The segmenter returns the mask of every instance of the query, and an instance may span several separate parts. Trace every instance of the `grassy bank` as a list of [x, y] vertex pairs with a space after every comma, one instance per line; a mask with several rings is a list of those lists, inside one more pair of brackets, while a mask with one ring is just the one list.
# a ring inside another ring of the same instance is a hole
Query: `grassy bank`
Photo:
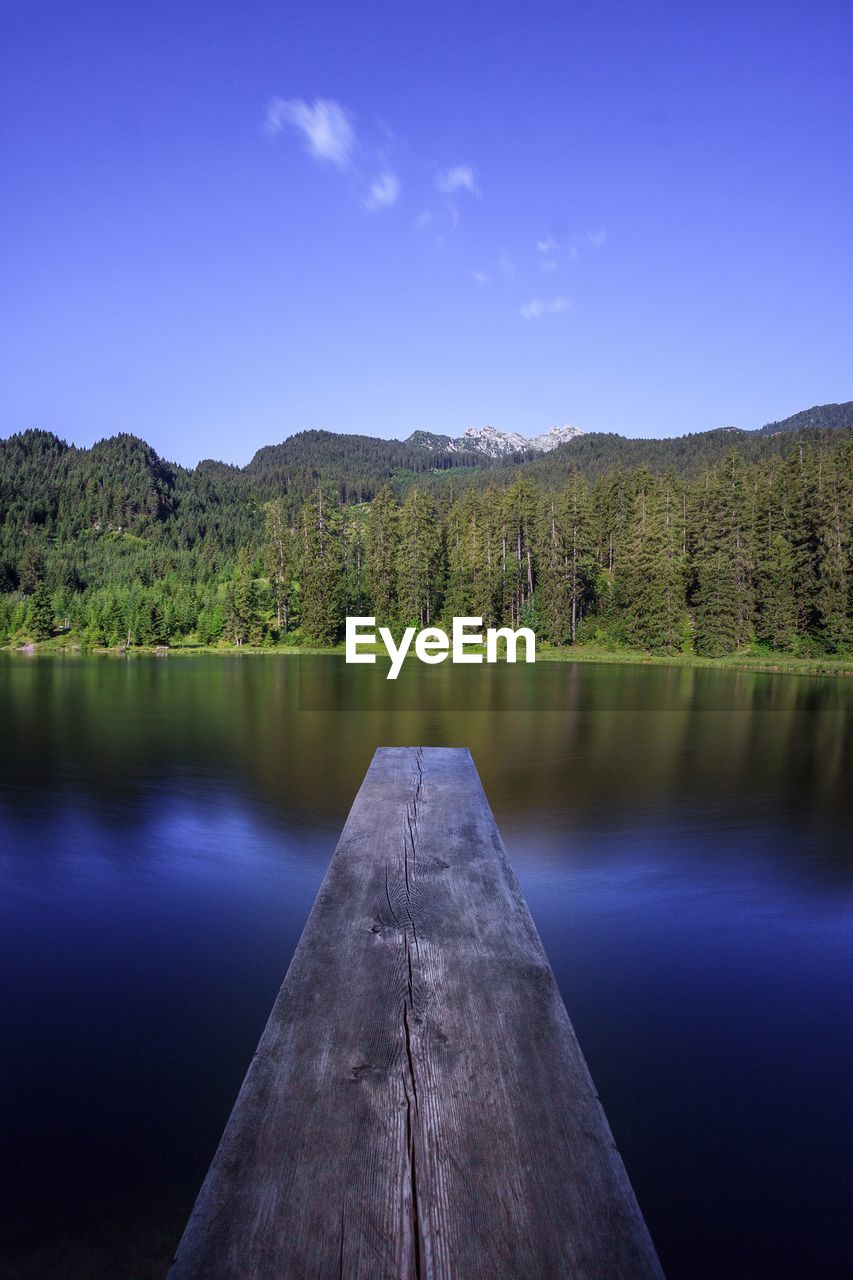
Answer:
[[[691, 667], [809, 675], [853, 676], [853, 655], [826, 655], [805, 657], [775, 652], [755, 647], [717, 658], [704, 657], [688, 652], [661, 654], [626, 648], [611, 648], [583, 644], [560, 648], [541, 643], [537, 647], [536, 660], [540, 662], [573, 662]], [[298, 644], [253, 646], [178, 644], [153, 648], [141, 646], [125, 647], [84, 647], [72, 636], [62, 635], [34, 644], [5, 646], [6, 651], [28, 654], [56, 654], [131, 657], [136, 655], [181, 656], [293, 655], [302, 654], [344, 656], [344, 645], [322, 648]], [[384, 647], [377, 645], [372, 648], [362, 645], [361, 651], [385, 655]], [[407, 660], [415, 661], [411, 653]]]

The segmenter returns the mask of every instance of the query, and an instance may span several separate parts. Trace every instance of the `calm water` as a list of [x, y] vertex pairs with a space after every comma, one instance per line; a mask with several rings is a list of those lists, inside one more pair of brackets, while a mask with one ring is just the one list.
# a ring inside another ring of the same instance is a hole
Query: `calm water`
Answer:
[[0, 1107], [4, 1276], [110, 1280], [161, 1276], [191, 1207], [361, 778], [377, 744], [467, 745], [471, 749], [670, 1280], [804, 1280], [853, 1276], [853, 850], [851, 812], [853, 686], [837, 680], [670, 668], [546, 665], [531, 668], [408, 668], [396, 685], [336, 658], [34, 659], [0, 655]]

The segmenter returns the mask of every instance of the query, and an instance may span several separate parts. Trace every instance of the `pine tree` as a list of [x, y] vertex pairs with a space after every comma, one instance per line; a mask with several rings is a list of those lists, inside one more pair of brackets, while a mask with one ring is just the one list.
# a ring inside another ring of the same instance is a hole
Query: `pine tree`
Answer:
[[263, 642], [264, 634], [261, 593], [254, 576], [252, 561], [248, 549], [242, 549], [239, 555], [236, 570], [226, 589], [224, 612], [225, 630], [232, 642], [239, 647], [246, 642], [257, 646]]
[[369, 610], [369, 598], [367, 581], [366, 524], [361, 506], [351, 510], [345, 525], [344, 545], [345, 549], [346, 607], [347, 615], [364, 616]]
[[814, 601], [817, 634], [828, 652], [842, 652], [850, 645], [852, 637], [850, 592], [852, 583], [850, 569], [851, 543], [851, 527], [850, 476], [827, 459], [824, 464], [819, 502], [818, 545], [818, 578]]
[[763, 546], [757, 570], [757, 592], [758, 614], [756, 625], [756, 632], [759, 639], [774, 649], [785, 650], [793, 648], [796, 640], [796, 610], [793, 587], [793, 554], [789, 543], [783, 535], [777, 532], [770, 537], [769, 545]]
[[264, 549], [264, 559], [272, 594], [277, 626], [280, 632], [287, 633], [296, 574], [297, 561], [295, 536], [288, 519], [285, 504], [282, 497], [271, 500], [266, 509], [266, 541]]
[[535, 584], [533, 557], [536, 523], [536, 502], [534, 493], [528, 481], [519, 478], [507, 490], [504, 499], [501, 526], [501, 612], [503, 619], [517, 626], [525, 602], [532, 596]]
[[20, 589], [26, 594], [34, 594], [40, 581], [44, 580], [45, 572], [45, 548], [40, 538], [31, 534], [28, 538], [18, 565], [18, 574]]
[[635, 490], [634, 475], [617, 468], [598, 479], [593, 489], [591, 507], [591, 531], [593, 536], [597, 563], [601, 569], [612, 574], [616, 569], [621, 551], [626, 542], [628, 529], [634, 509]]
[[699, 567], [695, 610], [694, 639], [696, 651], [704, 656], [717, 657], [733, 652], [740, 644], [739, 625], [739, 603], [737, 583], [730, 563], [724, 551], [717, 551], [709, 557], [704, 558]]
[[44, 579], [39, 579], [35, 584], [30, 603], [28, 624], [35, 641], [47, 639], [53, 634], [53, 610], [50, 595]]
[[345, 588], [342, 516], [335, 497], [319, 487], [303, 506], [301, 520], [301, 627], [306, 640], [321, 646], [334, 644], [339, 638], [343, 625], [345, 605]]
[[720, 469], [708, 472], [696, 497], [697, 518], [693, 539], [693, 580], [691, 594], [694, 610], [695, 641], [698, 652], [718, 656], [748, 644], [753, 635], [756, 606], [754, 588], [755, 528], [757, 515], [755, 486], [750, 486], [744, 464], [737, 451], [731, 450]]
[[578, 624], [582, 616], [584, 607], [593, 598], [595, 557], [590, 518], [588, 490], [585, 479], [575, 470], [561, 496], [558, 508], [558, 518], [563, 531], [564, 547], [564, 572], [567, 579], [570, 622], [569, 637], [572, 643], [576, 642]]
[[390, 623], [395, 619], [397, 610], [396, 591], [397, 574], [396, 567], [399, 509], [392, 489], [386, 484], [378, 492], [371, 503], [367, 537], [367, 575], [372, 613], [380, 624]]
[[493, 555], [484, 509], [479, 494], [470, 487], [448, 513], [450, 522], [447, 543], [447, 589], [444, 609], [448, 616], [466, 616], [481, 617], [487, 625], [495, 617], [494, 579], [489, 570], [489, 562]]
[[683, 537], [680, 522], [680, 505], [671, 476], [656, 485], [648, 472], [642, 471], [638, 476], [633, 518], [616, 577], [624, 610], [624, 619], [627, 637], [632, 644], [645, 649], [669, 652], [677, 650], [681, 643], [684, 608], [684, 572]]
[[783, 480], [787, 493], [787, 519], [784, 531], [791, 545], [793, 560], [793, 584], [797, 618], [797, 629], [801, 636], [815, 636], [821, 623], [817, 599], [821, 558], [821, 504], [822, 462], [811, 448], [800, 448], [788, 458]]
[[407, 624], [417, 623], [421, 627], [429, 626], [436, 616], [436, 587], [441, 549], [441, 537], [436, 508], [432, 498], [416, 485], [410, 489], [400, 512], [397, 560], [397, 591], [401, 620]]
[[564, 541], [564, 530], [558, 514], [558, 497], [555, 492], [545, 496], [540, 516], [537, 555], [538, 571], [537, 586], [539, 610], [543, 638], [556, 645], [565, 644], [571, 637], [569, 618], [570, 610], [570, 591], [568, 575], [566, 571], [567, 551]]

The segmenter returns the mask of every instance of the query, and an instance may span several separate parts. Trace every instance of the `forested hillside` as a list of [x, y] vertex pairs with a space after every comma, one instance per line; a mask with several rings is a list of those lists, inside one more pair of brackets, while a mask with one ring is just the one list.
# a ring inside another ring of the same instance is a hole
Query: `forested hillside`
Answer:
[[492, 462], [474, 455], [441, 459], [416, 445], [310, 431], [257, 454], [244, 470], [209, 460], [192, 470], [166, 463], [143, 441], [123, 434], [82, 451], [48, 433], [32, 430], [0, 443], [0, 644], [65, 636], [85, 645], [335, 643], [346, 613], [369, 613], [394, 626], [475, 614], [489, 623], [527, 624], [555, 646], [582, 640], [668, 652], [686, 649], [713, 656], [756, 645], [805, 655], [846, 652], [851, 643], [853, 435], [836, 412], [822, 425], [748, 433], [725, 430], [664, 441], [586, 435], [531, 461]]
[[781, 432], [791, 432], [806, 429], [814, 429], [822, 431], [849, 428], [853, 425], [853, 401], [815, 406], [797, 413], [783, 420], [770, 423], [760, 429], [762, 434], [775, 434]]

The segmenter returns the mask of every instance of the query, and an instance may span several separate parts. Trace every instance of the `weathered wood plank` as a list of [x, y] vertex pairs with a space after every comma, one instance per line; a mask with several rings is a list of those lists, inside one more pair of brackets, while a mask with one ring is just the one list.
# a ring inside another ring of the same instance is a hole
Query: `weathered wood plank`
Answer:
[[468, 750], [399, 748], [377, 751], [351, 813], [177, 1253], [169, 1280], [451, 1280], [646, 1280], [663, 1274]]

